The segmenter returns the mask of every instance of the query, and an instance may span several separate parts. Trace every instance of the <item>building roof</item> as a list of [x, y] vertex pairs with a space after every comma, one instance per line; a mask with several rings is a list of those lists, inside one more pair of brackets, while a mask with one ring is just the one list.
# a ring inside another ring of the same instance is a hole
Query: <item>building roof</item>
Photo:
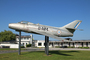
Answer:
[[[31, 38], [31, 36], [21, 36], [21, 38]], [[16, 36], [16, 38], [19, 38], [19, 36]]]
[[10, 41], [6, 41], [0, 42], [1, 45], [1, 43], [6, 44], [12, 44], [16, 43], [16, 40], [8, 40]]

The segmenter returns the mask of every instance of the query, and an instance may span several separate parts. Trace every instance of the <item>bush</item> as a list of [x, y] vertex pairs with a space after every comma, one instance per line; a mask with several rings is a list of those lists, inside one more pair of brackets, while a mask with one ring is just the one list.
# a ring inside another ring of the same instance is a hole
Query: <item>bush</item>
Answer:
[[89, 47], [88, 47], [80, 47], [78, 48], [89, 49]]
[[84, 47], [85, 49], [89, 49], [89, 47]]
[[67, 47], [70, 48], [76, 48], [74, 47]]
[[60, 48], [60, 46], [55, 46], [55, 48]]
[[27, 44], [26, 47], [31, 47], [31, 44]]
[[82, 47], [77, 47], [80, 48], [84, 48]]
[[23, 46], [21, 46], [21, 48], [26, 48]]
[[67, 48], [67, 46], [62, 46], [59, 48]]

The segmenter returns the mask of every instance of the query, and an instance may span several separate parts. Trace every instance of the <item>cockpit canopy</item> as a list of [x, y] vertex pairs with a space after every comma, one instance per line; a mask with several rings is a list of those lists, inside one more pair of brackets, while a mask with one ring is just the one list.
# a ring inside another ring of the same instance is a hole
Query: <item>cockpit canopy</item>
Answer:
[[17, 23], [26, 24], [33, 24], [33, 23], [26, 21], [22, 21]]

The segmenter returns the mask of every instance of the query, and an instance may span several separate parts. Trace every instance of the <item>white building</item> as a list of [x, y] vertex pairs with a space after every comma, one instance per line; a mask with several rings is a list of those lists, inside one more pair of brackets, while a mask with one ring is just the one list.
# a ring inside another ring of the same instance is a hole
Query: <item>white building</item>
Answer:
[[[27, 47], [25, 46], [28, 44], [32, 44], [33, 36], [31, 35], [29, 36], [21, 36], [21, 46]], [[16, 36], [16, 43], [20, 44], [19, 43], [19, 36]]]
[[8, 43], [2, 43], [1, 45], [0, 43], [0, 48], [18, 48], [20, 46], [18, 44], [14, 44]]
[[[49, 47], [57, 47], [55, 46], [64, 47], [64, 46], [71, 47], [90, 47], [90, 40], [80, 40], [66, 41], [50, 41], [49, 39]], [[32, 44], [33, 42], [33, 46], [38, 47], [45, 47], [45, 40], [33, 40], [33, 36], [31, 35], [29, 36], [21, 36], [21, 46], [27, 47], [25, 46], [28, 44]], [[6, 42], [2, 42], [0, 43], [0, 47], [3, 47], [1, 46], [5, 47], [14, 48], [18, 48], [19, 42], [19, 36], [16, 36], [16, 41], [10, 40], [12, 41]]]
[[[53, 47], [57, 46], [62, 47], [66, 46], [69, 47], [90, 47], [90, 40], [75, 40], [71, 41], [49, 41], [49, 47]], [[34, 40], [35, 47], [45, 47], [44, 44], [45, 44], [45, 40]]]
[[[0, 48], [18, 48], [19, 46], [19, 36], [16, 36], [16, 40], [4, 41], [6, 42], [0, 42]], [[31, 35], [29, 36], [21, 36], [21, 46], [27, 47], [25, 46], [28, 44], [32, 44], [32, 42], [33, 36]]]
[[[34, 43], [35, 47], [40, 47], [38, 48], [42, 47], [45, 47], [45, 41], [43, 40], [34, 40]], [[49, 47], [52, 47], [52, 45], [49, 45]]]
[[0, 42], [0, 48], [18, 48], [19, 46], [16, 42], [15, 40], [9, 40], [11, 41]]

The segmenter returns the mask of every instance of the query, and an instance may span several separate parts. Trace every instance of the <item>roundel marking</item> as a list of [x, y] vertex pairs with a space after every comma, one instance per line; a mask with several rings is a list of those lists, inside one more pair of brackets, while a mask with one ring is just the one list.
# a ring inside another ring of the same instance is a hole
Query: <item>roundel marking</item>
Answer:
[[59, 30], [56, 32], [59, 34], [62, 32]]

